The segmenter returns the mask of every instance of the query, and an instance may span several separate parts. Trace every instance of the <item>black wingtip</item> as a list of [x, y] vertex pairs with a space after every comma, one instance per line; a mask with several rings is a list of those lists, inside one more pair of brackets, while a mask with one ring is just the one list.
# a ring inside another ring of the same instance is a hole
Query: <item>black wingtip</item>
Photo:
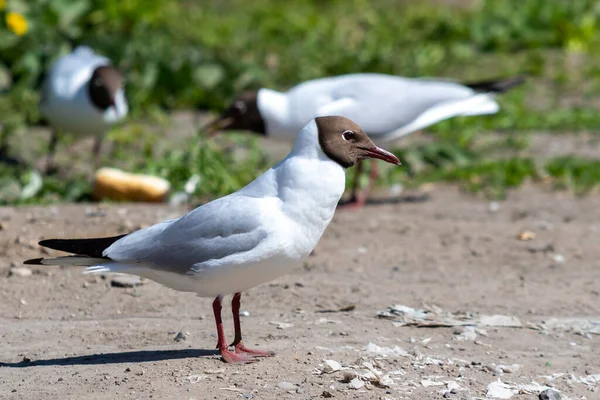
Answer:
[[[49, 247], [50, 248], [57, 239], [46, 239], [38, 242], [38, 245], [45, 247]], [[58, 240], [60, 240], [59, 238]]]
[[32, 259], [26, 260], [23, 262], [23, 264], [28, 265], [42, 265], [42, 260], [45, 258], [34, 258], [36, 259]]
[[121, 235], [110, 237], [97, 238], [79, 239], [48, 239], [40, 241], [38, 245], [45, 247], [74, 254], [85, 255], [95, 258], [102, 258], [103, 251], [115, 242], [126, 235]]
[[478, 92], [486, 92], [503, 93], [511, 89], [524, 83], [527, 79], [523, 76], [517, 76], [505, 79], [471, 83], [465, 85], [469, 87]]

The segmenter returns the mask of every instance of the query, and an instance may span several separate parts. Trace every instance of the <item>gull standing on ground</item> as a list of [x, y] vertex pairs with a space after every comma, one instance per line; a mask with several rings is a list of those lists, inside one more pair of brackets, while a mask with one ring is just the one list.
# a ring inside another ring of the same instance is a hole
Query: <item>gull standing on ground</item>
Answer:
[[93, 154], [95, 166], [97, 166], [102, 140], [107, 129], [115, 123], [123, 119], [127, 115], [128, 107], [124, 91], [124, 79], [108, 58], [95, 54], [91, 48], [79, 45], [73, 52], [59, 58], [52, 66], [43, 84], [40, 105], [40, 110], [54, 128], [51, 136], [46, 164], [46, 171], [54, 167], [54, 155], [58, 137], [58, 131], [64, 132], [77, 136], [95, 136]]
[[[132, 274], [150, 279], [176, 290], [196, 293], [202, 297], [214, 297], [213, 308], [218, 334], [217, 348], [226, 362], [252, 362], [254, 357], [271, 356], [272, 352], [246, 349], [242, 341], [239, 317], [241, 292], [286, 274], [311, 253], [331, 220], [345, 187], [345, 170], [364, 158], [376, 158], [400, 166], [399, 158], [375, 145], [357, 124], [346, 118], [337, 116], [315, 118], [300, 131], [291, 152], [286, 158], [239, 191], [201, 206], [177, 219], [166, 221], [126, 235], [93, 239], [54, 239], [41, 241], [39, 245], [76, 254], [72, 256], [27, 260], [26, 264], [89, 266], [85, 272], [92, 273], [116, 272]], [[232, 302], [235, 336], [233, 343], [236, 352], [229, 351], [224, 335], [221, 317], [221, 296], [234, 293]]]
[[[211, 135], [220, 130], [246, 130], [265, 135], [270, 138], [292, 141], [301, 126], [313, 118], [323, 115], [340, 115], [354, 120], [379, 145], [387, 144], [406, 135], [451, 117], [492, 114], [500, 109], [494, 98], [495, 94], [503, 92], [523, 82], [523, 78], [518, 77], [502, 80], [463, 84], [445, 80], [421, 78], [417, 79], [370, 73], [359, 73], [319, 79], [304, 82], [284, 92], [263, 88], [257, 91], [243, 93], [220, 116], [205, 127]], [[358, 193], [359, 179], [363, 164], [358, 164], [349, 205], [359, 207], [363, 205], [378, 173], [376, 164], [372, 165], [369, 186], [365, 192]]]

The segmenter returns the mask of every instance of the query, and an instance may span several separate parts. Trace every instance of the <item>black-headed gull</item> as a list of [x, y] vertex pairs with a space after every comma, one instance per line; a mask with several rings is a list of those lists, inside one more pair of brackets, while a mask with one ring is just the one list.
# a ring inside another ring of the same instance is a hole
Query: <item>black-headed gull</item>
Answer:
[[[222, 130], [246, 130], [265, 135], [270, 138], [292, 141], [301, 126], [313, 118], [322, 115], [341, 115], [356, 121], [378, 145], [391, 142], [408, 134], [452, 117], [489, 114], [496, 113], [500, 107], [494, 99], [495, 94], [505, 91], [523, 82], [523, 78], [517, 77], [503, 80], [464, 84], [457, 83], [446, 80], [406, 78], [388, 75], [368, 73], [359, 73], [319, 79], [304, 82], [284, 92], [263, 88], [257, 91], [243, 93], [220, 116], [205, 127], [210, 134]], [[352, 204], [358, 208], [365, 202], [368, 190], [358, 194], [358, 178], [362, 167], [359, 163], [352, 191]], [[377, 176], [377, 167], [374, 163], [371, 170], [370, 188]]]
[[[285, 274], [311, 253], [331, 220], [345, 187], [345, 169], [366, 158], [375, 158], [400, 165], [398, 158], [375, 145], [357, 124], [346, 118], [337, 116], [327, 116], [313, 119], [298, 133], [290, 155], [241, 190], [201, 206], [177, 219], [166, 221], [126, 235], [92, 239], [54, 239], [41, 241], [39, 245], [75, 254], [71, 256], [27, 260], [27, 264], [87, 266], [86, 273], [116, 272], [132, 274], [148, 278], [176, 290], [196, 293], [202, 297], [214, 297], [213, 307], [218, 333], [217, 348], [226, 362], [250, 362], [256, 357], [274, 355], [270, 352], [247, 349], [242, 342], [239, 314], [241, 292]], [[232, 304], [235, 333], [234, 342], [235, 352], [230, 351], [224, 336], [221, 315], [221, 296], [234, 293]]]
[[57, 130], [78, 136], [95, 136], [95, 141], [93, 149], [94, 162], [97, 163], [103, 137], [107, 129], [113, 124], [121, 120], [127, 115], [128, 107], [124, 91], [124, 79], [108, 58], [96, 54], [89, 47], [79, 46], [72, 52], [59, 58], [53, 65], [43, 83], [40, 105], [41, 112], [54, 128], [52, 133], [46, 165], [47, 170], [53, 166], [55, 149], [57, 141]]

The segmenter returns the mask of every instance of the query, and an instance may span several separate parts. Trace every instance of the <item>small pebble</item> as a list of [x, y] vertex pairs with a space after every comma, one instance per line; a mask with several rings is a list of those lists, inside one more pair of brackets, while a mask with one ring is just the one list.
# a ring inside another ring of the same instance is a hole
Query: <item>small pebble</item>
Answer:
[[532, 240], [536, 238], [536, 236], [535, 232], [525, 230], [517, 234], [517, 239], [521, 240], [522, 241], [528, 241]]
[[32, 275], [33, 273], [31, 269], [24, 267], [16, 267], [9, 270], [9, 276], [28, 277]]
[[353, 379], [358, 377], [359, 376], [357, 372], [353, 370], [345, 370], [343, 374], [343, 377], [342, 382], [346, 383], [350, 383]]
[[111, 286], [115, 287], [128, 288], [136, 287], [145, 283], [145, 280], [137, 276], [131, 275], [120, 275], [112, 277], [111, 282]]
[[284, 322], [274, 321], [269, 321], [269, 324], [276, 325], [277, 329], [286, 329], [294, 326], [293, 324]]
[[250, 312], [248, 311], [247, 311], [243, 310], [245, 311], [240, 311], [240, 313], [239, 313], [241, 317], [248, 317], [250, 316]]
[[323, 391], [321, 395], [324, 398], [333, 398], [334, 396], [328, 391]]
[[538, 228], [540, 228], [542, 230], [552, 230], [553, 226], [551, 223], [545, 221], [541, 221], [539, 222], [538, 223]]
[[504, 373], [517, 373], [521, 366], [518, 364], [513, 364], [511, 365], [501, 365], [497, 366], [497, 370], [498, 369]]
[[174, 338], [174, 341], [178, 342], [186, 340], [189, 335], [189, 333], [181, 331], [180, 330]]
[[360, 379], [358, 378], [354, 378], [349, 383], [352, 388], [357, 390], [363, 387], [364, 387], [365, 383]]
[[281, 389], [286, 390], [294, 390], [297, 388], [296, 385], [293, 384], [289, 382], [283, 381], [278, 383], [278, 387]]
[[560, 393], [552, 389], [546, 389], [539, 394], [539, 400], [561, 400], [562, 397]]
[[328, 373], [332, 373], [340, 370], [342, 365], [338, 362], [334, 360], [325, 360], [324, 363], [325, 363], [325, 367], [323, 368], [323, 372]]

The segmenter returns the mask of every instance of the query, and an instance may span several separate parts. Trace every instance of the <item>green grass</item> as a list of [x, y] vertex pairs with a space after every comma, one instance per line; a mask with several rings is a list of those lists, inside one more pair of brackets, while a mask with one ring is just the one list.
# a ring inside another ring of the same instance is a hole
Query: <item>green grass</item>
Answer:
[[[528, 76], [528, 83], [500, 97], [501, 112], [493, 116], [460, 118], [442, 122], [428, 129], [437, 140], [436, 144], [400, 149], [406, 168], [388, 173], [383, 183], [406, 179], [409, 172], [413, 182], [440, 180], [457, 182], [470, 190], [481, 191], [493, 197], [506, 196], [506, 190], [528, 179], [552, 179], [556, 185], [585, 195], [598, 181], [594, 161], [563, 157], [538, 168], [535, 160], [520, 157], [520, 152], [529, 145], [519, 136], [526, 132], [569, 133], [594, 132], [600, 125], [597, 99], [600, 95], [600, 10], [596, 1], [499, 0], [467, 1], [455, 7], [429, 1], [365, 0], [298, 1], [292, 2], [225, 0], [190, 1], [132, 0], [7, 0], [7, 8], [0, 11], [0, 134], [5, 138], [27, 138], [31, 127], [40, 121], [37, 105], [41, 73], [60, 55], [69, 51], [74, 43], [86, 43], [110, 57], [127, 72], [127, 93], [131, 108], [131, 121], [112, 133], [118, 148], [109, 156], [115, 165], [132, 170], [167, 177], [178, 191], [193, 174], [201, 177], [196, 196], [207, 197], [222, 195], [245, 185], [271, 162], [252, 140], [233, 139], [224, 149], [214, 143], [194, 140], [169, 147], [168, 128], [159, 124], [159, 134], [149, 134], [136, 121], [151, 116], [163, 120], [166, 113], [179, 108], [221, 110], [238, 91], [265, 86], [284, 89], [304, 80], [331, 75], [366, 71], [411, 76], [443, 76], [469, 81], [521, 74]], [[44, 178], [42, 189], [33, 197], [21, 199], [17, 189], [28, 183], [30, 168], [0, 166], [0, 201], [4, 204], [87, 200], [90, 184], [77, 171], [60, 178]], [[7, 11], [19, 12], [28, 19], [28, 33], [16, 37], [3, 21]], [[507, 140], [482, 150], [477, 142], [490, 130], [510, 133]], [[248, 149], [239, 157], [240, 147]]]

